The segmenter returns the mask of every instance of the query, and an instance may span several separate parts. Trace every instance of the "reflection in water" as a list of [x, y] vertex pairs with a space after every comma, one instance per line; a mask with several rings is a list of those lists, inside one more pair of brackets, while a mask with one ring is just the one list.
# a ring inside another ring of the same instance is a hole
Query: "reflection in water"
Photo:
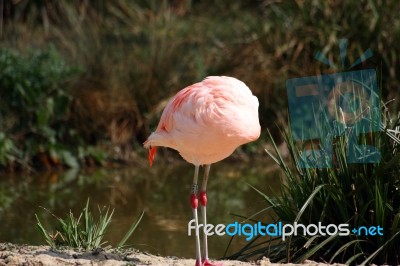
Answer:
[[[117, 244], [142, 210], [146, 213], [129, 243], [137, 249], [155, 254], [184, 257], [194, 257], [194, 238], [187, 235], [187, 224], [192, 218], [189, 202], [189, 195], [193, 172], [193, 167], [186, 163], [163, 164], [159, 162], [152, 168], [138, 166], [118, 169], [100, 169], [82, 172], [75, 170], [47, 173], [41, 175], [0, 177], [0, 241], [5, 242], [36, 244], [45, 244], [35, 228], [35, 213], [39, 214], [46, 228], [51, 228], [54, 218], [38, 206], [42, 206], [59, 216], [64, 217], [70, 209], [77, 214], [84, 206], [89, 196], [93, 210], [98, 206], [110, 206], [115, 209], [112, 223], [106, 239], [112, 245]], [[208, 209], [208, 222], [214, 224], [225, 224], [241, 220], [229, 214], [233, 213], [249, 216], [265, 207], [262, 197], [249, 187], [247, 183], [266, 191], [271, 187], [275, 191], [279, 190], [280, 182], [279, 171], [266, 167], [273, 164], [264, 162], [254, 165], [225, 161], [212, 166], [207, 192], [209, 201]], [[222, 257], [230, 237], [210, 236], [210, 257]], [[241, 236], [233, 245], [233, 249], [240, 247], [246, 241]], [[265, 213], [260, 216], [267, 222], [269, 216]]]

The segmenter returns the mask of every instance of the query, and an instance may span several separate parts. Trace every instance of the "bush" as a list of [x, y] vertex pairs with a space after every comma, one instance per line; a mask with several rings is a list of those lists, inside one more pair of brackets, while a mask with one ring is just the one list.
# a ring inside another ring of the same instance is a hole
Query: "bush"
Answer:
[[[60, 161], [71, 166], [76, 166], [73, 156], [67, 146], [76, 144], [79, 138], [74, 135], [74, 129], [69, 127], [67, 123], [68, 115], [71, 99], [68, 89], [67, 83], [78, 70], [67, 66], [62, 58], [54, 48], [50, 47], [46, 50], [32, 51], [25, 55], [10, 49], [0, 49], [0, 128], [1, 136], [0, 161], [3, 166], [15, 161], [25, 166], [32, 163], [33, 158], [45, 160], [50, 156], [52, 162], [56, 163]], [[40, 157], [42, 153], [48, 155]]]

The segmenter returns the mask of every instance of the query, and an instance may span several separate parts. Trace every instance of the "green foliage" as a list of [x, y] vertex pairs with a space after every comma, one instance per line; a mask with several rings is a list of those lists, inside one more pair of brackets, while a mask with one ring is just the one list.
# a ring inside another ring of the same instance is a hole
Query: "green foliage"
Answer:
[[55, 165], [61, 163], [71, 167], [78, 167], [78, 149], [83, 144], [81, 138], [77, 135], [76, 131], [68, 122], [71, 101], [70, 86], [68, 82], [79, 70], [69, 67], [54, 47], [50, 46], [47, 50], [36, 50], [23, 54], [11, 49], [0, 49], [0, 163], [3, 167], [11, 163], [16, 162], [25, 166], [32, 164], [32, 160], [42, 154], [47, 161], [51, 160]]
[[[307, 259], [321, 261], [359, 264], [361, 263], [390, 264], [394, 265], [400, 262], [399, 254], [400, 236], [400, 155], [398, 146], [400, 142], [397, 129], [400, 124], [400, 116], [392, 121], [386, 112], [384, 131], [370, 135], [360, 136], [360, 144], [371, 144], [377, 147], [381, 153], [381, 162], [374, 164], [350, 164], [346, 162], [347, 140], [345, 136], [335, 139], [333, 146], [334, 167], [330, 168], [299, 168], [300, 150], [298, 146], [293, 140], [290, 132], [283, 133], [289, 149], [291, 162], [287, 163], [281, 156], [271, 134], [270, 139], [274, 145], [274, 152], [267, 151], [284, 172], [286, 179], [281, 191], [273, 197], [269, 197], [258, 189], [254, 188], [264, 198], [276, 215], [276, 220], [285, 223], [317, 224], [321, 221], [321, 225], [346, 223], [350, 225], [350, 230], [362, 226], [381, 226], [384, 230], [384, 236], [359, 236], [352, 234], [348, 236], [291, 236], [283, 243], [279, 237], [270, 239], [251, 242], [242, 249], [229, 257], [233, 259], [245, 259], [266, 256], [275, 261], [301, 262]], [[311, 149], [319, 149], [312, 145]]]
[[[82, 248], [87, 250], [91, 250], [102, 247], [108, 242], [102, 240], [103, 239], [111, 222], [114, 210], [107, 209], [99, 207], [99, 216], [97, 220], [93, 217], [91, 210], [89, 208], [89, 200], [88, 198], [85, 208], [77, 218], [71, 211], [64, 219], [51, 214], [57, 219], [58, 227], [54, 233], [48, 232], [42, 224], [37, 215], [35, 215], [37, 222], [36, 227], [45, 240], [47, 244], [54, 248], [61, 246], [66, 246], [74, 248]], [[117, 248], [123, 247], [128, 239], [129, 239], [143, 217], [143, 211], [134, 223], [133, 222], [130, 228], [117, 246]]]
[[[219, 0], [197, 1], [138, 1], [122, 0], [102, 1], [21, 1], [5, 3], [4, 21], [2, 45], [24, 51], [36, 47], [47, 49], [49, 41], [70, 64], [80, 66], [84, 71], [77, 82], [78, 92], [65, 94], [84, 105], [81, 111], [78, 107], [70, 114], [74, 121], [74, 133], [84, 138], [83, 142], [97, 143], [105, 138], [110, 139], [109, 130], [112, 118], [119, 122], [119, 114], [129, 122], [129, 132], [142, 144], [151, 129], [155, 127], [166, 100], [180, 89], [208, 75], [231, 75], [243, 80], [260, 99], [260, 120], [263, 127], [270, 125], [285, 114], [286, 98], [284, 94], [285, 81], [289, 78], [332, 72], [313, 58], [316, 51], [323, 51], [331, 61], [340, 66], [340, 56], [337, 41], [342, 38], [349, 39], [347, 64], [352, 64], [368, 47], [373, 51], [372, 66], [382, 65], [383, 99], [393, 99], [398, 91], [400, 53], [399, 42], [400, 22], [399, 18], [400, 6], [396, 1], [357, 0], [321, 1], [241, 1], [228, 2]], [[45, 124], [54, 118], [53, 114], [42, 111], [60, 105], [54, 100], [41, 100], [41, 110], [36, 110], [35, 121], [39, 124]], [[60, 152], [53, 151], [62, 161], [69, 157], [63, 150], [68, 150], [75, 158], [76, 151], [42, 140], [41, 145]], [[38, 131], [46, 139], [58, 138], [60, 134], [69, 135], [68, 130], [53, 130], [42, 126]], [[90, 95], [86, 102], [79, 98], [79, 93]], [[34, 152], [39, 146], [31, 143], [28, 148]], [[122, 101], [114, 100], [120, 95], [124, 95]], [[14, 134], [5, 133], [7, 137], [14, 139]], [[123, 143], [131, 144], [130, 139]], [[68, 159], [70, 165], [76, 164]], [[274, 137], [279, 135], [272, 132]]]
[[15, 161], [20, 154], [20, 152], [11, 139], [6, 137], [4, 133], [5, 132], [0, 132], [0, 165], [4, 167], [10, 162], [11, 162]]

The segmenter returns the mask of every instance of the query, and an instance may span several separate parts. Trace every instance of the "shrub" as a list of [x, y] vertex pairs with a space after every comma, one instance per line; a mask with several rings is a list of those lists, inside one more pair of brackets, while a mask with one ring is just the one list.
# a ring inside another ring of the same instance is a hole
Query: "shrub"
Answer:
[[0, 161], [3, 166], [14, 161], [26, 166], [31, 164], [33, 159], [42, 160], [41, 164], [61, 162], [70, 166], [77, 166], [76, 151], [70, 148], [79, 143], [79, 138], [75, 133], [74, 128], [69, 127], [67, 122], [71, 99], [67, 84], [78, 70], [67, 66], [55, 48], [50, 47], [46, 50], [40, 50], [32, 51], [25, 55], [10, 49], [0, 49], [0, 128], [1, 136]]

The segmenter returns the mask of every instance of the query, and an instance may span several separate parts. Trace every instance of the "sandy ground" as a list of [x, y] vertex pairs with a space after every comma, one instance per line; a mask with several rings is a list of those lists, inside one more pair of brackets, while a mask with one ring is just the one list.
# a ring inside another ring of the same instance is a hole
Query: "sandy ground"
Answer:
[[[0, 243], [0, 265], [9, 265], [38, 266], [47, 265], [51, 266], [72, 265], [102, 265], [106, 266], [133, 265], [172, 265], [193, 266], [196, 262], [192, 259], [186, 259], [174, 257], [161, 257], [145, 253], [132, 249], [128, 249], [121, 251], [110, 249], [105, 250], [99, 249], [92, 252], [79, 252], [71, 249], [53, 250], [48, 246], [37, 246], [17, 245], [6, 243]], [[266, 257], [262, 260], [254, 262], [226, 261], [220, 261], [225, 266], [243, 266], [258, 265], [262, 266], [295, 265], [297, 264], [272, 264]], [[314, 262], [310, 261], [306, 261], [303, 265], [314, 266], [322, 266], [327, 264]]]

